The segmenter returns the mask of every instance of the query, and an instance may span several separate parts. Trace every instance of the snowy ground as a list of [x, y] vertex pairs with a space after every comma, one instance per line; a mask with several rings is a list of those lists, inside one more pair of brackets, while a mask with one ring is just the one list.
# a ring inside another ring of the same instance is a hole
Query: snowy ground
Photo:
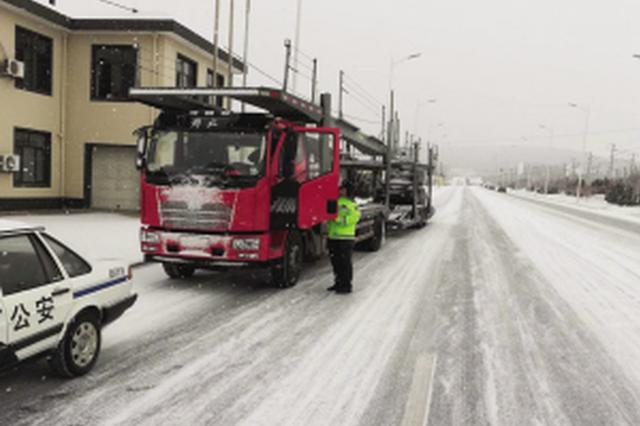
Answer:
[[344, 298], [324, 291], [332, 279], [326, 260], [309, 266], [297, 287], [283, 292], [259, 285], [261, 274], [202, 272], [191, 280], [169, 281], [157, 265], [138, 267], [135, 273], [139, 302], [119, 321], [105, 330], [103, 353], [94, 371], [82, 379], [65, 381], [50, 377], [44, 362], [33, 362], [0, 377], [0, 424], [31, 425], [175, 425], [396, 425], [629, 424], [640, 425], [640, 232], [577, 210], [561, 211], [554, 207], [478, 188], [443, 188], [436, 193], [437, 214], [427, 228], [391, 236], [379, 253], [355, 253], [355, 293]]
[[634, 222], [640, 224], [640, 206], [620, 206], [606, 202], [603, 195], [600, 194], [588, 197], [582, 197], [578, 200], [575, 196], [569, 196], [565, 194], [541, 194], [529, 191], [520, 190], [510, 191], [510, 194], [520, 197], [531, 199], [556, 205], [568, 207], [582, 211], [595, 213], [600, 215]]
[[142, 261], [139, 243], [139, 234], [140, 224], [138, 216], [133, 214], [81, 212], [77, 213], [18, 215], [2, 216], [2, 218], [19, 221], [38, 226], [44, 226], [49, 233], [59, 239], [85, 257], [93, 259], [99, 259], [107, 257], [124, 259], [129, 263], [134, 264]]

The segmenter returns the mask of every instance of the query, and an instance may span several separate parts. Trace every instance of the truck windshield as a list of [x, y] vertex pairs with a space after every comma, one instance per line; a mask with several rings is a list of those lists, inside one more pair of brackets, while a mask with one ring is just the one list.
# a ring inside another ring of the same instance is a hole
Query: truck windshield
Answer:
[[146, 167], [149, 174], [160, 174], [170, 179], [175, 176], [185, 176], [202, 175], [223, 177], [225, 181], [246, 178], [257, 178], [263, 174], [265, 152], [266, 146], [264, 133], [216, 132], [172, 130], [161, 130], [153, 133], [147, 156]]

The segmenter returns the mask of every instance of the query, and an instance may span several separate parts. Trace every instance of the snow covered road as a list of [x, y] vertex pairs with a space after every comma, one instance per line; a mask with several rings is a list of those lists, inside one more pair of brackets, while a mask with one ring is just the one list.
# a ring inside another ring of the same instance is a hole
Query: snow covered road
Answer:
[[391, 236], [380, 253], [355, 253], [356, 293], [342, 298], [324, 291], [333, 280], [326, 260], [309, 266], [296, 288], [279, 291], [258, 285], [260, 274], [202, 272], [190, 280], [170, 281], [156, 264], [136, 269], [136, 279], [140, 300], [121, 320], [105, 330], [103, 353], [93, 373], [73, 382], [51, 378], [43, 362], [29, 364], [0, 377], [0, 424], [33, 425], [263, 425], [520, 424], [640, 424], [640, 233], [495, 192], [460, 187], [440, 189], [436, 198], [437, 214], [427, 228]]

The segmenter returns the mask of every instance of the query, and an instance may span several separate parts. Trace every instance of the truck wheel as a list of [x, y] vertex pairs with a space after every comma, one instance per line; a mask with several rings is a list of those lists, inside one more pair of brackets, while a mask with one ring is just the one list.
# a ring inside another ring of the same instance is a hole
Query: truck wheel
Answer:
[[374, 226], [374, 236], [364, 242], [363, 246], [365, 250], [373, 252], [378, 251], [381, 247], [385, 238], [386, 232], [386, 228], [385, 223], [383, 219], [376, 219]]
[[165, 272], [170, 278], [174, 279], [185, 278], [189, 278], [194, 275], [195, 267], [189, 265], [185, 265], [169, 263], [163, 263], [163, 268]]
[[70, 378], [84, 375], [90, 371], [97, 361], [101, 346], [101, 332], [98, 318], [95, 314], [89, 313], [83, 313], [74, 319], [69, 326], [65, 336], [49, 360], [49, 364], [53, 371], [61, 376]]
[[294, 232], [290, 232], [287, 238], [284, 256], [273, 265], [270, 270], [272, 284], [279, 288], [287, 288], [292, 287], [297, 283], [302, 269], [304, 250], [300, 236]]

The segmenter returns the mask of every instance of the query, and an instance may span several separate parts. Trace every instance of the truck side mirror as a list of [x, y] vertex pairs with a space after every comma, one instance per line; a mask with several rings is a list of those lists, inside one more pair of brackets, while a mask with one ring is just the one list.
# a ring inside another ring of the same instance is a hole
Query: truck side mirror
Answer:
[[137, 146], [136, 165], [136, 169], [141, 170], [144, 166], [145, 161], [147, 146], [147, 138], [146, 131], [143, 130], [136, 132], [137, 138]]

